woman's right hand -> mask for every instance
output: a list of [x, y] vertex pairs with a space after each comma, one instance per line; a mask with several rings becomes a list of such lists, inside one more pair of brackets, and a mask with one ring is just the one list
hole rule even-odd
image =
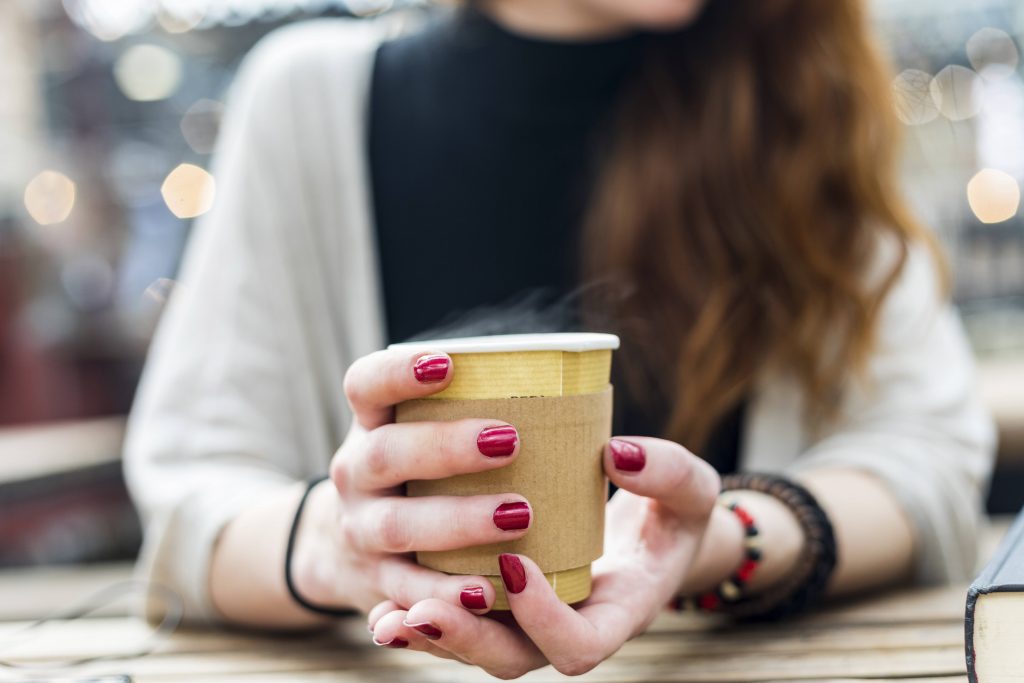
[[292, 575], [298, 592], [312, 604], [365, 611], [385, 600], [403, 609], [432, 596], [483, 614], [493, 603], [496, 595], [490, 582], [482, 576], [451, 576], [418, 566], [413, 551], [445, 550], [517, 539], [526, 533], [533, 514], [527, 500], [513, 492], [498, 495], [405, 497], [402, 486], [409, 480], [436, 479], [503, 467], [516, 459], [520, 441], [514, 427], [501, 421], [481, 419], [394, 424], [394, 405], [406, 400], [421, 398], [440, 391], [450, 384], [454, 370], [451, 358], [445, 354], [390, 350], [367, 355], [354, 363], [346, 375], [344, 389], [354, 415], [353, 426], [331, 463], [330, 478], [313, 489], [299, 528], [292, 560]]

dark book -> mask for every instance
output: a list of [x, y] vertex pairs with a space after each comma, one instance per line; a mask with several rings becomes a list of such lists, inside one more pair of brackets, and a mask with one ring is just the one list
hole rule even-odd
[[1024, 673], [1024, 510], [1017, 517], [992, 559], [970, 587], [967, 596], [965, 626], [965, 641], [968, 677], [972, 683], [989, 683], [997, 681], [1017, 681]]

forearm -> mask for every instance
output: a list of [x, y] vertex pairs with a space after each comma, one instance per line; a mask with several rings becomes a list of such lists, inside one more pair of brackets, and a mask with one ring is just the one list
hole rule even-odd
[[912, 573], [914, 554], [914, 534], [910, 521], [889, 489], [875, 477], [865, 472], [851, 469], [820, 469], [803, 474], [799, 480], [816, 498], [831, 520], [837, 542], [838, 562], [828, 587], [828, 595], [843, 595], [908, 580]]
[[[910, 575], [913, 557], [913, 535], [909, 521], [888, 489], [873, 476], [856, 470], [829, 470], [821, 469], [802, 476], [799, 482], [810, 490], [829, 517], [837, 542], [838, 562], [828, 588], [829, 595], [839, 595], [877, 587], [904, 579]], [[770, 496], [752, 491], [730, 491], [728, 496], [742, 505], [753, 517], [759, 530], [763, 557], [746, 590], [753, 593], [768, 590], [795, 568], [804, 542], [803, 533], [796, 519], [786, 506]], [[712, 515], [704, 540], [681, 589], [681, 594], [694, 595], [713, 589], [739, 566], [743, 556], [743, 529], [733, 512], [718, 506]]]
[[[288, 486], [257, 504], [244, 510], [226, 526], [215, 547], [210, 569], [210, 590], [213, 603], [222, 619], [239, 625], [267, 628], [308, 628], [324, 624], [326, 620], [299, 607], [288, 593], [284, 580], [284, 561], [288, 534], [304, 485]], [[304, 514], [304, 523], [314, 523]], [[309, 501], [307, 511], [313, 507]]]

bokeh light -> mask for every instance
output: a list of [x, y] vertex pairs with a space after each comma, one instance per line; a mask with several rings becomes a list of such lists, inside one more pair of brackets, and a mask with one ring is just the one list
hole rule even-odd
[[72, 180], [62, 173], [52, 170], [46, 170], [33, 177], [26, 186], [24, 193], [24, 204], [30, 216], [41, 225], [50, 225], [62, 222], [68, 218], [74, 206], [76, 198], [76, 185]]
[[972, 70], [959, 65], [948, 65], [936, 74], [930, 84], [930, 92], [935, 105], [943, 116], [952, 121], [964, 120], [975, 116], [981, 109], [981, 96], [978, 75]]
[[907, 125], [920, 125], [931, 121], [937, 118], [939, 113], [930, 92], [931, 74], [917, 69], [906, 69], [896, 76], [892, 83], [893, 92], [897, 116]]
[[973, 68], [987, 79], [996, 79], [1009, 77], [1014, 73], [1019, 61], [1019, 53], [1013, 38], [1003, 31], [992, 27], [988, 27], [975, 32], [966, 43], [966, 53]]
[[968, 204], [975, 215], [982, 223], [998, 223], [1016, 216], [1020, 201], [1020, 190], [1016, 179], [1007, 173], [994, 169], [982, 169], [968, 182], [967, 189]]
[[208, 2], [204, 0], [161, 0], [156, 12], [156, 19], [160, 26], [169, 33], [184, 33], [197, 27], [206, 16]]
[[211, 208], [215, 195], [215, 181], [212, 175], [200, 167], [192, 164], [183, 163], [176, 167], [166, 178], [161, 187], [161, 193], [166, 204], [172, 213], [179, 218], [192, 218], [207, 212]]
[[181, 81], [182, 67], [180, 58], [168, 49], [153, 44], [141, 44], [130, 47], [119, 56], [114, 65], [114, 75], [116, 83], [125, 96], [134, 101], [155, 101], [167, 98], [176, 91]]
[[68, 16], [77, 24], [99, 39], [105, 41], [113, 41], [145, 28], [152, 21], [152, 0], [63, 0], [63, 6]]

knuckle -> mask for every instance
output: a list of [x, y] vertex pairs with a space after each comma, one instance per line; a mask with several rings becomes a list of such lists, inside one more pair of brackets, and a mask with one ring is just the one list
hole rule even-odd
[[355, 404], [359, 403], [363, 397], [365, 389], [360, 378], [361, 374], [360, 369], [364, 359], [359, 359], [349, 366], [345, 374], [343, 381], [343, 391], [350, 403]]
[[364, 537], [358, 524], [351, 516], [342, 516], [338, 523], [340, 536], [346, 546], [355, 550], [362, 550], [365, 548]]
[[710, 515], [717, 499], [721, 492], [721, 478], [717, 471], [706, 462], [700, 461], [694, 465], [702, 471], [698, 478], [700, 483], [695, 487], [697, 490], [697, 497], [703, 509]]
[[329, 476], [332, 483], [339, 493], [344, 492], [348, 477], [345, 462], [340, 454], [336, 454], [331, 461], [329, 469]]
[[396, 504], [380, 504], [375, 512], [374, 536], [380, 546], [387, 552], [402, 553], [411, 551], [412, 539], [402, 511]]
[[394, 438], [391, 430], [384, 426], [369, 432], [365, 444], [363, 456], [367, 473], [375, 478], [381, 478], [388, 474], [392, 466], [392, 457]]
[[463, 430], [458, 429], [458, 425], [454, 423], [442, 423], [433, 430], [432, 439], [432, 448], [437, 457], [442, 463], [451, 464], [458, 461], [460, 454], [460, 449], [458, 444], [459, 436]]

